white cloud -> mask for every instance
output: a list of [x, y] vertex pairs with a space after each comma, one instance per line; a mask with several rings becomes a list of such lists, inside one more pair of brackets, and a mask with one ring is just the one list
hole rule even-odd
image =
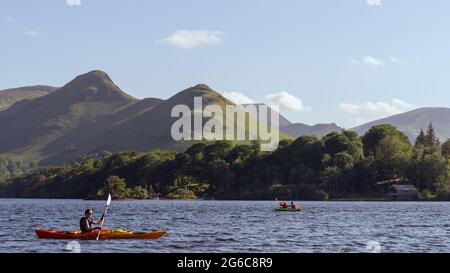
[[415, 107], [414, 105], [407, 103], [399, 99], [393, 99], [392, 101], [395, 106], [401, 109], [410, 109]]
[[370, 66], [380, 66], [384, 64], [383, 61], [375, 59], [376, 58], [369, 56], [367, 56], [363, 58], [362, 63]]
[[367, 56], [363, 58], [359, 60], [360, 59], [351, 59], [350, 62], [351, 64], [360, 65], [358, 64], [363, 64], [369, 66], [380, 66], [384, 65], [384, 62], [381, 60], [379, 60], [371, 56]]
[[340, 103], [339, 107], [343, 111], [350, 114], [359, 116], [355, 119], [358, 121], [364, 121], [377, 118], [382, 118], [388, 116], [398, 114], [410, 110], [415, 107], [414, 105], [407, 103], [402, 100], [398, 99], [394, 99], [390, 102], [371, 102], [371, 101], [360, 103]]
[[354, 114], [359, 112], [361, 108], [359, 105], [347, 103], [340, 103], [340, 109], [344, 111], [345, 112], [349, 113]]
[[385, 61], [382, 59], [377, 59], [371, 56], [367, 56], [361, 59], [356, 59], [354, 58], [349, 61], [351, 64], [360, 65], [358, 64], [363, 64], [369, 66], [381, 66], [386, 65], [390, 63], [395, 64], [406, 63], [410, 62], [409, 61], [405, 59], [401, 59], [397, 57], [393, 56], [390, 57], [385, 59]]
[[311, 109], [309, 107], [305, 107], [300, 99], [284, 91], [279, 93], [274, 94], [270, 94], [266, 97], [272, 104], [277, 105], [281, 108], [279, 109], [286, 110], [296, 112], [303, 112], [308, 111]]
[[82, 2], [81, 4], [81, 0], [66, 0], [67, 5], [72, 6], [81, 6]]
[[250, 98], [243, 94], [238, 92], [223, 92], [222, 95], [229, 100], [236, 104], [251, 104], [255, 102]]
[[177, 30], [170, 36], [162, 40], [162, 41], [167, 43], [178, 48], [184, 48], [188, 49], [208, 45], [213, 45], [218, 44], [222, 42], [225, 35], [226, 34], [220, 31], [198, 30]]
[[380, 6], [382, 4], [382, 0], [366, 0], [367, 4], [370, 6]]
[[24, 33], [26, 36], [35, 37], [39, 37], [43, 35], [43, 33], [36, 30], [30, 30]]

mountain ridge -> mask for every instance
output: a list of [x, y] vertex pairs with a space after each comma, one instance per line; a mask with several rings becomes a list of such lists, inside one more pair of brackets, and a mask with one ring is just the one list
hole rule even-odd
[[2, 90], [0, 90], [0, 111], [6, 110], [14, 104], [23, 100], [32, 100], [46, 95], [58, 89], [59, 88], [51, 86], [45, 85], [35, 85], [33, 86], [29, 86], [19, 87]]
[[410, 141], [414, 143], [415, 139], [419, 133], [421, 129], [426, 130], [431, 121], [437, 134], [442, 141], [450, 138], [450, 108], [444, 107], [422, 107], [413, 110], [376, 120], [366, 123], [350, 129], [351, 130], [356, 132], [361, 135], [368, 131], [372, 126], [383, 124], [389, 124], [396, 127], [408, 137]]
[[32, 100], [20, 101], [9, 108], [0, 112], [0, 124], [10, 129], [0, 135], [0, 153], [19, 153], [26, 150], [33, 151], [57, 139], [69, 131], [85, 123], [88, 123], [138, 100], [127, 95], [111, 81], [107, 81], [109, 77], [98, 77], [97, 72], [89, 72], [83, 75], [91, 80], [85, 81], [78, 77], [59, 89], [47, 95]]
[[[207, 85], [201, 83], [178, 92], [167, 99], [147, 98], [140, 100], [126, 93], [112, 81], [108, 74], [100, 70], [94, 70], [76, 77], [61, 88], [48, 87], [51, 92], [46, 95], [37, 98], [20, 100], [0, 113], [0, 123], [8, 129], [0, 136], [0, 156], [13, 156], [32, 155], [44, 164], [58, 164], [75, 160], [88, 156], [94, 156], [107, 152], [117, 152], [134, 150], [143, 151], [162, 149], [181, 151], [193, 143], [192, 141], [175, 141], [171, 136], [171, 127], [178, 117], [171, 117], [171, 111], [175, 105], [185, 105], [193, 110], [195, 97], [202, 97], [203, 106], [213, 104], [222, 107], [235, 104]], [[380, 124], [390, 124], [402, 131], [413, 141], [420, 129], [426, 129], [430, 121], [434, 124], [437, 134], [443, 139], [450, 138], [450, 108], [440, 107], [425, 107], [367, 123], [351, 129], [362, 135], [372, 126]], [[311, 125], [291, 122], [278, 112], [280, 119], [280, 132], [283, 139], [288, 136], [314, 135], [320, 138], [329, 133], [344, 130], [334, 123], [326, 123]], [[222, 125], [230, 117], [223, 116]], [[246, 115], [243, 111], [237, 115]], [[247, 117], [254, 120], [258, 117]], [[204, 123], [208, 118], [203, 118]]]

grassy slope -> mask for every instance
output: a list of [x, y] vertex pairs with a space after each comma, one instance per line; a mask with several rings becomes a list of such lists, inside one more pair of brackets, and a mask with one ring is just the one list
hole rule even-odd
[[[159, 149], [177, 150], [182, 151], [191, 145], [196, 141], [174, 141], [171, 136], [171, 126], [178, 118], [171, 118], [171, 110], [176, 105], [183, 104], [193, 109], [193, 105], [194, 97], [202, 96], [204, 105], [213, 104], [219, 105], [223, 108], [227, 105], [234, 105], [222, 96], [205, 85], [197, 85], [197, 86], [187, 89], [166, 100], [161, 102], [154, 107], [137, 116], [107, 128], [104, 128], [103, 131], [78, 143], [72, 156], [75, 158], [84, 154], [98, 154], [105, 150], [114, 152], [131, 150], [144, 151]], [[281, 134], [281, 139], [291, 138], [288, 135]]]
[[[171, 110], [175, 105], [182, 104], [193, 108], [194, 97], [202, 96], [204, 106], [212, 104], [219, 105], [224, 109], [226, 105], [235, 105], [205, 85], [199, 85], [185, 90], [164, 101], [157, 99], [147, 99], [139, 101], [120, 90], [103, 71], [93, 71], [78, 77], [60, 89], [48, 95], [35, 100], [18, 103], [6, 111], [0, 113], [0, 123], [11, 129], [0, 136], [0, 156], [14, 157], [18, 160], [39, 160], [44, 164], [57, 164], [64, 162], [76, 160], [82, 157], [98, 155], [105, 151], [117, 152], [133, 150], [146, 151], [157, 149], [175, 150], [181, 151], [192, 145], [196, 141], [174, 141], [171, 136], [171, 126], [178, 118], [171, 118]], [[254, 118], [246, 115], [246, 125], [251, 120], [258, 123]], [[291, 137], [281, 133], [279, 139], [287, 139]], [[228, 118], [224, 110], [224, 119]], [[237, 114], [243, 116], [242, 111]], [[247, 135], [248, 125], [245, 129]]]
[[18, 155], [39, 154], [39, 150], [51, 142], [55, 141], [74, 129], [89, 123], [103, 116], [109, 115], [113, 112], [133, 103], [137, 100], [123, 92], [111, 81], [107, 75], [100, 71], [94, 71], [78, 77], [60, 89], [50, 94], [31, 101], [25, 101], [17, 103], [5, 111], [0, 112], [0, 123], [5, 128], [9, 129], [0, 135], [0, 155]]

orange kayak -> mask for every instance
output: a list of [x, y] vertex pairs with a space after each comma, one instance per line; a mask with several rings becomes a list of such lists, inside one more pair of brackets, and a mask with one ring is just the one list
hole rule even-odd
[[[101, 230], [99, 240], [125, 239], [157, 239], [163, 237], [168, 233], [165, 231], [137, 232], [134, 232], [119, 230]], [[35, 230], [37, 236], [42, 239], [56, 239], [79, 240], [96, 240], [99, 231], [95, 231], [87, 233], [81, 233], [81, 231], [66, 232], [62, 231], [50, 230]]]

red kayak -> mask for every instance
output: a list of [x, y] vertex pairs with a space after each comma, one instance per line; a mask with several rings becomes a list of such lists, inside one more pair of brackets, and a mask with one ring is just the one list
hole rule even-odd
[[[127, 239], [139, 239], [143, 240], [156, 239], [160, 238], [166, 235], [168, 233], [165, 231], [137, 232], [134, 232], [119, 230], [101, 230], [99, 240]], [[42, 239], [50, 239], [83, 240], [97, 240], [98, 231], [96, 231], [85, 233], [81, 233], [81, 231], [66, 232], [62, 231], [50, 230], [35, 230], [37, 236]]]

